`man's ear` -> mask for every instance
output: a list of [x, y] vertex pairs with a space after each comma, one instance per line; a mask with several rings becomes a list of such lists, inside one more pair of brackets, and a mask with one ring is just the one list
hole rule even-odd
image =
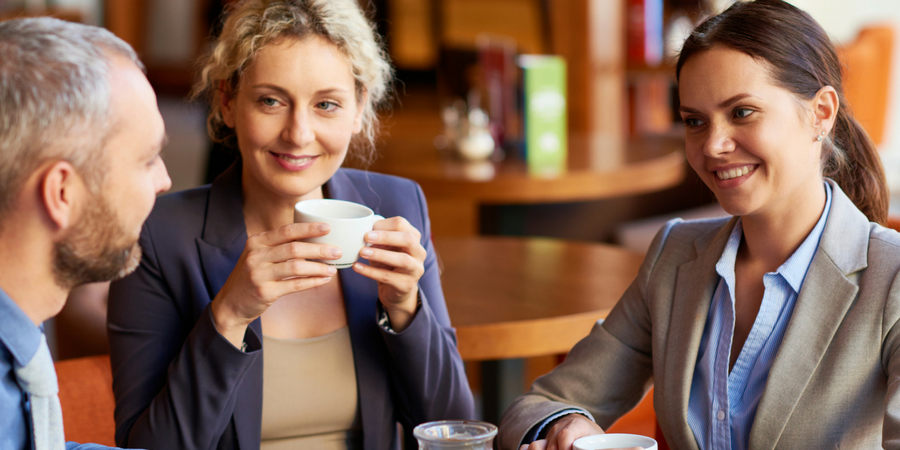
[[218, 88], [220, 93], [219, 100], [220, 98], [220, 109], [224, 123], [230, 128], [234, 128], [235, 125], [232, 106], [234, 99], [234, 93], [228, 83], [224, 80], [220, 80]]
[[72, 165], [66, 161], [57, 161], [44, 168], [39, 182], [41, 199], [50, 221], [60, 230], [68, 228], [73, 222], [76, 205], [78, 201], [82, 201], [86, 190], [83, 180]]

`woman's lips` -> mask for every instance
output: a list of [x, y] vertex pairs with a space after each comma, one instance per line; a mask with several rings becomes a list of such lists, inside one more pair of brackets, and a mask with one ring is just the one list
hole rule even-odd
[[719, 180], [727, 180], [737, 178], [748, 174], [754, 170], [756, 165], [747, 165], [741, 166], [725, 170], [719, 170], [715, 171], [716, 175]]
[[318, 156], [304, 155], [294, 156], [294, 155], [271, 152], [270, 153], [279, 164], [284, 168], [291, 171], [298, 171], [303, 170], [311, 166]]

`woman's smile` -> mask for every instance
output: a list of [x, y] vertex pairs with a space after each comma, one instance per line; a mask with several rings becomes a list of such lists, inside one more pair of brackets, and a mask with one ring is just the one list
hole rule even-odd
[[714, 171], [719, 179], [720, 180], [728, 180], [746, 176], [753, 172], [757, 165], [751, 165], [743, 165], [735, 168], [725, 169], [721, 169]]
[[313, 165], [318, 157], [317, 155], [299, 155], [295, 156], [287, 153], [283, 153], [269, 152], [280, 166], [289, 171], [302, 171], [307, 169]]

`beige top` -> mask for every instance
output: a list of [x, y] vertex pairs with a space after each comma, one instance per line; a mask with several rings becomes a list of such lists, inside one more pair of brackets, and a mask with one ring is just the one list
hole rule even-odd
[[349, 332], [346, 326], [329, 334], [309, 339], [278, 339], [263, 335], [264, 360], [261, 450], [275, 450], [304, 448], [330, 450], [362, 449], [362, 436], [356, 377]]

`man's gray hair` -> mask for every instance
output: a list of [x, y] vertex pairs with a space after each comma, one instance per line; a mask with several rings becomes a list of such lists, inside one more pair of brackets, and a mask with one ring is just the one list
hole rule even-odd
[[106, 29], [43, 17], [18, 19], [0, 23], [0, 223], [5, 219], [11, 206], [27, 178], [47, 161], [62, 160], [69, 161], [86, 181], [89, 188], [96, 192], [101, 184], [106, 160], [102, 152], [106, 139], [115, 126], [111, 121], [110, 101], [111, 93], [109, 77], [113, 54], [130, 60], [143, 70], [143, 66], [130, 46]]

